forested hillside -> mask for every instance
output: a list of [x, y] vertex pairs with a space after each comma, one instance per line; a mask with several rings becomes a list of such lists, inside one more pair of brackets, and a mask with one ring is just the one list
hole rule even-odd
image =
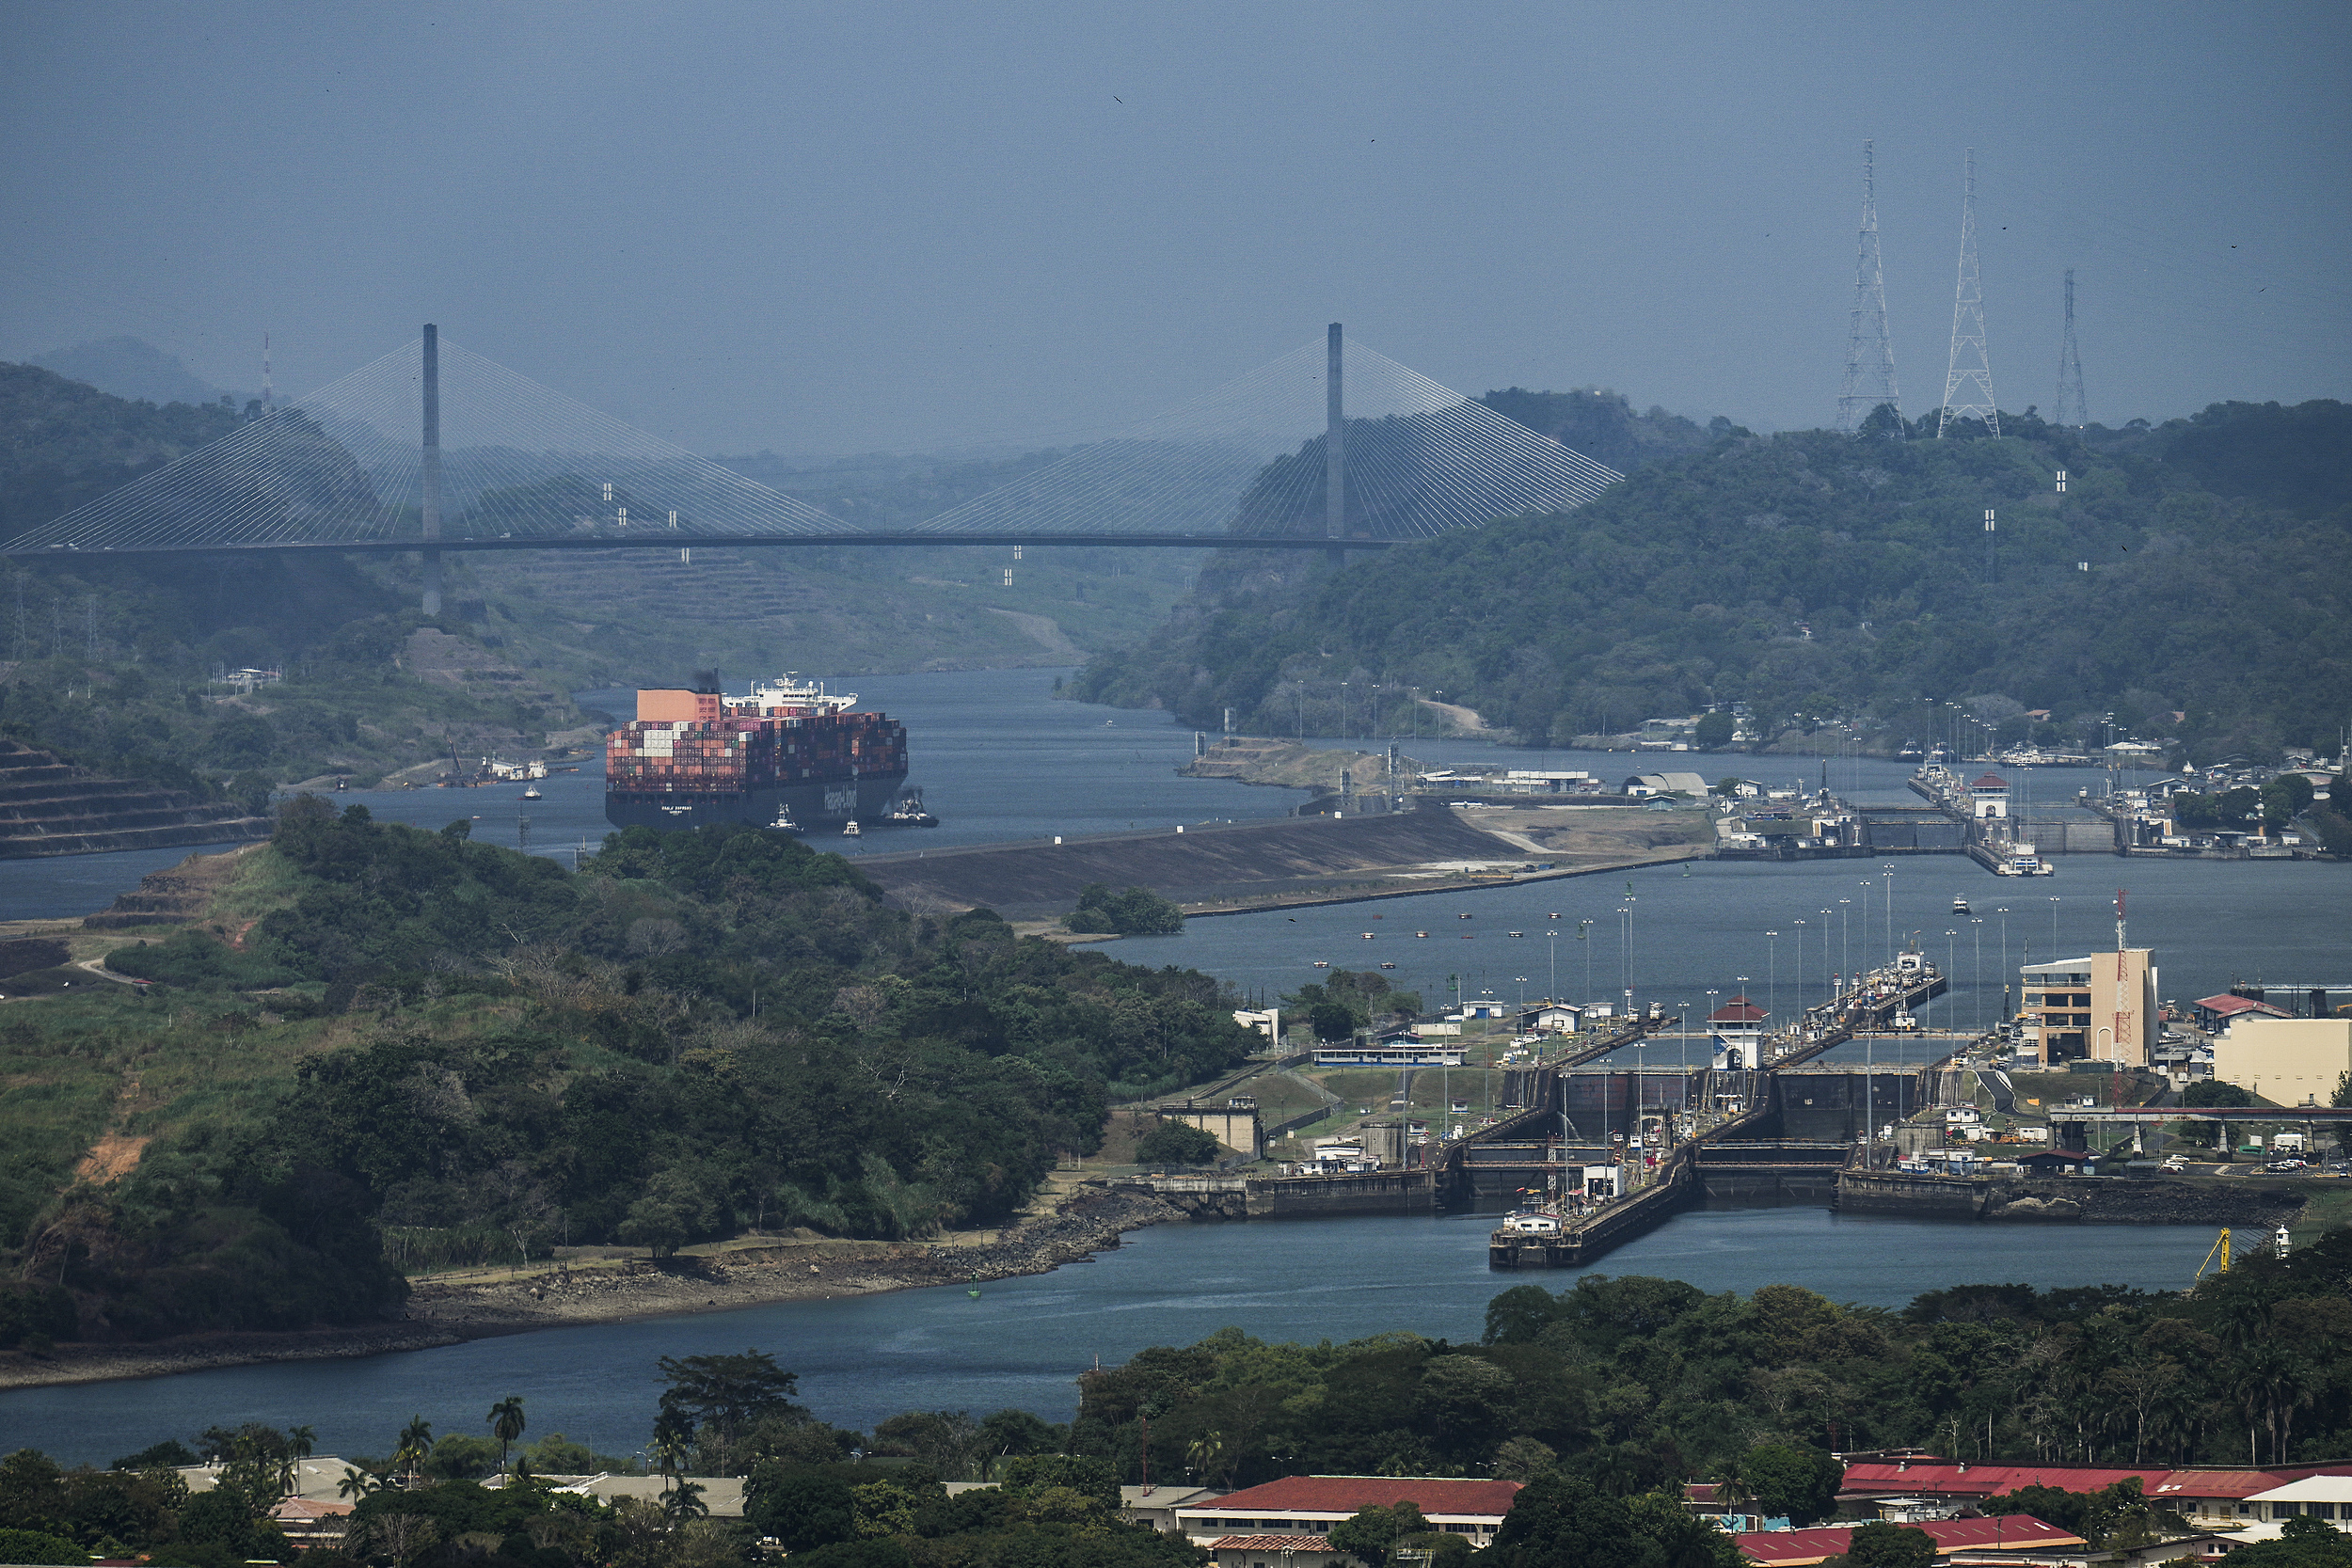
[[[2023, 739], [2027, 710], [2049, 710], [2042, 739], [2072, 738], [2112, 716], [2112, 731], [2179, 739], [2191, 756], [2276, 756], [2280, 746], [2332, 741], [2352, 692], [2352, 407], [2321, 401], [2297, 406], [2222, 404], [2156, 428], [2068, 430], [2005, 417], [2003, 437], [1941, 440], [1812, 432], [1760, 437], [1723, 431], [1704, 449], [1653, 463], [1577, 513], [1504, 521], [1278, 581], [1247, 563], [1215, 565], [1168, 625], [1136, 647], [1097, 657], [1073, 689], [1092, 700], [1167, 706], [1188, 722], [1213, 724], [1227, 706], [1262, 732], [1334, 726], [1339, 682], [1349, 682], [1359, 726], [1375, 690], [1384, 732], [1405, 726], [1411, 691], [1472, 706], [1531, 746], [1631, 729], [1645, 718], [1744, 703], [1769, 736], [1845, 718], [1883, 747], [1936, 733], [1928, 703], [1964, 700]], [[1997, 512], [1998, 558], [1988, 558], [1984, 514]]]
[[[204, 925], [113, 952], [110, 968], [154, 984], [13, 1006], [0, 1041], [0, 1109], [22, 1136], [0, 1167], [0, 1238], [24, 1277], [64, 1283], [84, 1331], [135, 1338], [196, 1327], [278, 1327], [368, 1318], [398, 1298], [402, 1264], [540, 1255], [559, 1240], [670, 1247], [762, 1224], [891, 1239], [1002, 1220], [1024, 1204], [1058, 1153], [1097, 1148], [1111, 1098], [1174, 1088], [1237, 1064], [1258, 1037], [1232, 1022], [1232, 997], [1200, 973], [1140, 968], [1014, 933], [984, 910], [940, 922], [894, 911], [848, 862], [756, 829], [621, 832], [576, 876], [549, 861], [468, 841], [466, 822], [431, 834], [302, 797], [286, 808], [272, 846], [250, 856]], [[130, 1174], [107, 1186], [72, 1183], [71, 1171], [110, 1132], [119, 1140], [151, 1140]]]

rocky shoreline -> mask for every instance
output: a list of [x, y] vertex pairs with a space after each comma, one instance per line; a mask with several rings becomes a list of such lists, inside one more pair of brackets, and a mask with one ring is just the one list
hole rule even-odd
[[69, 1344], [41, 1354], [0, 1353], [0, 1389], [161, 1376], [237, 1365], [360, 1356], [437, 1348], [483, 1338], [586, 1323], [737, 1309], [761, 1305], [984, 1281], [1043, 1273], [1119, 1246], [1123, 1233], [1184, 1216], [1152, 1196], [1087, 1192], [1063, 1201], [1053, 1212], [971, 1239], [925, 1243], [818, 1241], [739, 1246], [719, 1254], [587, 1268], [564, 1268], [480, 1284], [422, 1283], [412, 1293], [403, 1321], [351, 1328], [190, 1336], [141, 1344]]

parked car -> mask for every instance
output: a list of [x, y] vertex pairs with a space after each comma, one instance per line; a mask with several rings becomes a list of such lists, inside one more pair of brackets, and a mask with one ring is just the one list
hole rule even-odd
[[2301, 1170], [2307, 1168], [2307, 1162], [2298, 1158], [2289, 1158], [2270, 1162], [2265, 1168], [2270, 1172], [2285, 1172]]

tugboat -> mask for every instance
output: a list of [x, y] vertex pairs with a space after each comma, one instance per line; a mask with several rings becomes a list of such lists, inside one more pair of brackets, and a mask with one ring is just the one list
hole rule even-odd
[[1966, 915], [1972, 913], [1969, 903], [1965, 896], [1955, 896], [1952, 902], [1951, 912], [1957, 915]]
[[803, 831], [798, 823], [792, 819], [788, 805], [780, 803], [775, 819], [768, 825], [771, 830], [797, 833]]
[[931, 827], [939, 825], [937, 817], [926, 809], [920, 788], [907, 788], [893, 804], [883, 819], [885, 825]]
[[843, 836], [862, 836], [862, 831], [858, 822], [853, 818], [847, 821], [842, 830]]
[[533, 784], [528, 785], [521, 795], [520, 799], [527, 801], [536, 801], [544, 799], [543, 792]]

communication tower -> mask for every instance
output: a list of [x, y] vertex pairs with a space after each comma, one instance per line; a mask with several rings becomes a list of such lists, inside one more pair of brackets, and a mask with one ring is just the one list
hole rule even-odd
[[2069, 267], [2064, 274], [2064, 300], [2061, 353], [2058, 372], [2054, 422], [2059, 425], [2080, 427], [2089, 424], [2075, 330], [2074, 271]]
[[1946, 385], [1939, 418], [1937, 436], [1943, 436], [1956, 419], [1980, 420], [1992, 435], [1998, 436], [1997, 413], [1987, 356], [1974, 214], [1975, 180], [1973, 148], [1965, 156], [1962, 240], [1956, 288], [1956, 300]]
[[1873, 143], [1867, 139], [1864, 145], [1864, 196], [1858, 240], [1856, 289], [1838, 410], [1837, 429], [1851, 435], [1880, 404], [1893, 405], [1899, 415], [1899, 400], [1887, 320], [1879, 232], [1875, 207]]

